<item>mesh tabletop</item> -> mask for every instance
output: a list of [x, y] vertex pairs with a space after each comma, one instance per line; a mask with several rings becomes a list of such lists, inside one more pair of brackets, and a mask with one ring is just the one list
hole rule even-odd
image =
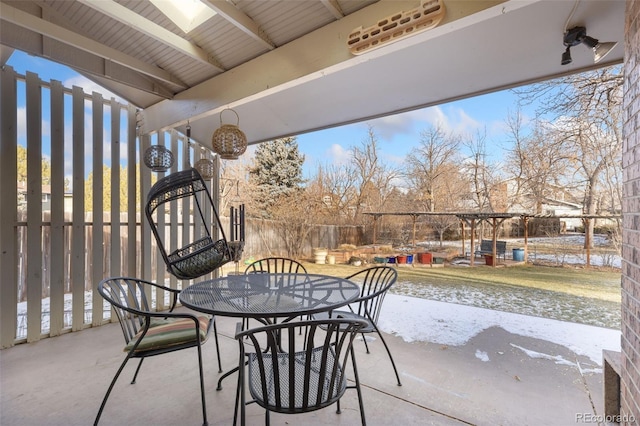
[[211, 314], [234, 317], [264, 318], [271, 317], [291, 317], [331, 310], [350, 303], [358, 297], [360, 289], [358, 285], [343, 278], [312, 274], [256, 273], [258, 274], [234, 275], [196, 283], [183, 290], [179, 296], [182, 304], [194, 310]]

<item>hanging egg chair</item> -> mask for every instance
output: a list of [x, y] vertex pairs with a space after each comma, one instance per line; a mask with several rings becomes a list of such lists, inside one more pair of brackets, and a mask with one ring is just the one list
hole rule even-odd
[[[232, 255], [223, 230], [219, 216], [210, 194], [201, 175], [195, 168], [171, 174], [157, 181], [152, 187], [148, 194], [145, 210], [147, 219], [167, 267], [168, 272], [179, 279], [188, 280], [194, 279], [212, 272], [232, 260]], [[193, 212], [194, 230], [200, 230], [200, 235], [195, 236], [192, 241], [173, 251], [168, 253], [164, 236], [164, 229], [160, 230], [158, 226], [158, 215], [164, 214], [172, 203], [188, 212], [189, 207], [184, 207], [184, 198], [189, 198], [190, 207]], [[207, 219], [207, 211], [212, 212], [214, 222], [211, 226], [211, 219]], [[217, 231], [222, 235], [221, 239], [214, 240], [213, 235], [217, 235]], [[212, 234], [212, 226], [216, 232]], [[179, 199], [181, 204], [176, 204]]]

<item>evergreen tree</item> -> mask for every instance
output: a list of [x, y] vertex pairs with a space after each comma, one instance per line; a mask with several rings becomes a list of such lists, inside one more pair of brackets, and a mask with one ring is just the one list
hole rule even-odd
[[256, 214], [265, 217], [270, 217], [270, 207], [275, 204], [280, 197], [292, 195], [301, 189], [304, 182], [302, 175], [302, 165], [305, 159], [299, 152], [296, 137], [290, 137], [262, 143], [256, 150], [253, 166], [249, 169], [251, 185], [254, 193], [253, 199]]

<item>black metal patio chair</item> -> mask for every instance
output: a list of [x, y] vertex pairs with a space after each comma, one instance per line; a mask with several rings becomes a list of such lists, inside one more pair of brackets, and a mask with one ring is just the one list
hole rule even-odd
[[[264, 273], [277, 274], [281, 274], [281, 278], [277, 280], [278, 285], [286, 287], [289, 286], [295, 282], [288, 274], [306, 274], [308, 273], [303, 264], [291, 258], [279, 257], [266, 257], [255, 261], [248, 265], [245, 270], [244, 274]], [[243, 320], [243, 329], [247, 329], [248, 320]]]
[[[270, 425], [270, 412], [289, 414], [305, 413], [321, 409], [337, 403], [337, 413], [340, 413], [340, 399], [349, 388], [356, 388], [362, 424], [366, 425], [364, 409], [355, 357], [352, 347], [354, 337], [367, 324], [365, 320], [349, 319], [329, 319], [320, 321], [302, 321], [279, 323], [243, 331], [238, 323], [236, 335], [240, 348], [238, 388], [236, 398], [236, 408], [234, 414], [234, 426], [237, 421], [239, 405], [241, 424], [246, 425], [246, 405], [255, 402], [265, 409], [265, 424]], [[351, 359], [355, 384], [348, 386], [346, 372], [349, 356]], [[252, 400], [247, 402], [246, 387], [248, 387]], [[299, 333], [303, 327], [306, 331], [303, 338]]]
[[[254, 273], [272, 273], [283, 274], [283, 278], [288, 274], [302, 273], [306, 274], [308, 273], [305, 267], [299, 262], [293, 259], [282, 257], [267, 257], [255, 261], [248, 265], [245, 270], [245, 274]], [[283, 285], [288, 285], [285, 281]]]
[[[204, 425], [208, 425], [206, 409], [201, 347], [207, 340], [210, 329], [216, 327], [214, 318], [203, 315], [197, 316], [190, 313], [179, 313], [173, 312], [180, 290], [165, 287], [161, 285], [135, 278], [120, 277], [106, 279], [99, 283], [98, 291], [112, 306], [121, 326], [126, 344], [124, 350], [127, 354], [112, 380], [104, 397], [94, 423], [97, 426], [110, 394], [118, 378], [130, 358], [139, 358], [140, 361], [135, 371], [131, 384], [135, 383], [143, 361], [147, 357], [154, 356], [189, 348], [197, 347], [200, 381], [200, 387]], [[157, 293], [159, 289], [170, 292], [172, 298], [170, 311], [166, 312], [155, 312], [150, 299], [153, 291]], [[216, 347], [220, 358], [217, 337], [215, 332]]]
[[336, 318], [349, 318], [362, 319], [367, 321], [367, 326], [360, 331], [368, 354], [370, 354], [365, 334], [368, 333], [376, 332], [380, 338], [387, 352], [396, 376], [398, 386], [402, 386], [397, 369], [390, 350], [384, 338], [377, 325], [384, 298], [388, 290], [397, 281], [397, 272], [395, 268], [387, 266], [375, 266], [361, 270], [345, 278], [361, 284], [361, 290], [360, 297], [353, 303], [348, 306], [349, 310], [335, 310], [330, 313], [324, 312], [312, 315], [314, 319], [325, 319], [329, 317]]

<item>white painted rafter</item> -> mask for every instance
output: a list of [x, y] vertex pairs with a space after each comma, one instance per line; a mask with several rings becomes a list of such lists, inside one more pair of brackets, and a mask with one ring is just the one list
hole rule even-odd
[[156, 79], [163, 82], [178, 86], [183, 89], [187, 88], [186, 84], [170, 73], [155, 66], [144, 62], [128, 55], [83, 36], [28, 13], [22, 11], [4, 3], [0, 9], [0, 19], [30, 30], [35, 31], [42, 35], [93, 54], [131, 69]]
[[342, 10], [337, 1], [338, 0], [321, 0], [321, 2], [332, 14], [336, 19], [340, 19], [344, 17], [345, 16]]
[[187, 40], [143, 17], [129, 9], [111, 0], [92, 1], [90, 0], [78, 0], [79, 2], [116, 20], [147, 35], [177, 51], [182, 53], [200, 62], [214, 67], [221, 72], [225, 71], [224, 67], [209, 53]]
[[267, 49], [272, 50], [276, 48], [275, 44], [273, 43], [254, 20], [225, 0], [203, 0], [201, 1], [219, 14], [222, 17], [259, 43]]

